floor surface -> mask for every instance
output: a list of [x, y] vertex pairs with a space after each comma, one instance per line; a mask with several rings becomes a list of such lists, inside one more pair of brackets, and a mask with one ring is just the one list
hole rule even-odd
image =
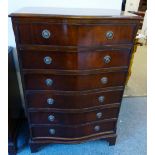
[[[146, 106], [147, 98], [145, 97], [132, 97], [128, 98], [124, 98], [122, 102], [118, 124], [117, 131], [118, 136], [117, 141], [115, 146], [111, 146], [109, 147], [108, 143], [102, 140], [93, 141], [85, 143], [79, 144], [71, 144], [67, 145], [63, 144], [52, 144], [44, 147], [40, 149], [40, 151], [36, 153], [33, 153], [33, 155], [146, 155], [146, 123]], [[27, 144], [27, 139], [25, 140], [26, 135], [27, 127], [23, 126], [23, 130], [25, 130], [25, 133], [24, 131], [20, 134], [19, 138], [18, 143], [19, 148], [18, 155], [31, 155], [29, 147]]]

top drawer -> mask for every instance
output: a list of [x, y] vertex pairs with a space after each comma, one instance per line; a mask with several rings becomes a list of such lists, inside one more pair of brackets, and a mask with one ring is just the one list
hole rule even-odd
[[27, 44], [44, 45], [65, 46], [101, 46], [107, 44], [128, 44], [133, 42], [133, 37], [134, 39], [136, 25], [134, 24], [108, 24], [96, 25], [92, 24], [84, 25], [76, 25], [62, 24], [58, 24], [38, 23], [19, 23], [17, 29], [18, 30], [19, 42], [21, 44]]

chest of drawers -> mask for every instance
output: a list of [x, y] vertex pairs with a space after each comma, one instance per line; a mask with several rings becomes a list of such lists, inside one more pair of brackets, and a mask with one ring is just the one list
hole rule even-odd
[[[25, 98], [26, 110], [29, 123], [30, 135], [30, 146], [32, 152], [36, 152], [41, 145], [52, 143], [77, 143], [89, 140], [103, 139], [108, 141], [110, 145], [115, 144], [116, 138], [116, 127], [125, 83], [135, 38], [139, 25], [140, 17], [129, 14], [112, 12], [108, 14], [104, 14], [109, 10], [77, 9], [72, 9], [38, 8], [24, 9], [18, 12], [10, 14], [12, 20], [19, 60], [23, 87]], [[66, 13], [61, 14], [62, 10]]]

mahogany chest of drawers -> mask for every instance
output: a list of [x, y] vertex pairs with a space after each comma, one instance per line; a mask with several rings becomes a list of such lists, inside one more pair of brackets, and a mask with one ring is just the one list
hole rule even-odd
[[29, 123], [30, 135], [30, 146], [32, 152], [36, 152], [41, 145], [52, 143], [76, 143], [83, 142], [88, 140], [103, 139], [108, 141], [110, 145], [115, 144], [116, 138], [116, 128], [120, 107], [129, 65], [134, 43], [134, 39], [136, 35], [140, 21], [140, 17], [122, 12], [118, 14], [116, 11], [88, 9], [66, 9], [44, 8], [28, 8], [15, 13], [10, 14], [12, 20], [18, 54], [19, 61], [26, 106], [26, 110]]

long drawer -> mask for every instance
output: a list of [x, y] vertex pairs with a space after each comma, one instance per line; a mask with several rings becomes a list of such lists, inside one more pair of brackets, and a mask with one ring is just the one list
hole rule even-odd
[[32, 139], [37, 139], [41, 138], [48, 139], [55, 137], [67, 138], [75, 138], [92, 135], [93, 134], [99, 134], [104, 132], [113, 133], [115, 132], [116, 122], [116, 120], [112, 120], [110, 121], [103, 121], [91, 123], [83, 125], [75, 126], [77, 127], [71, 126], [66, 126], [56, 125], [44, 126], [46, 125], [32, 127], [31, 130], [32, 135]]
[[77, 93], [54, 91], [26, 91], [26, 99], [28, 106], [28, 108], [45, 108], [64, 109], [77, 109], [92, 108], [110, 104], [115, 103], [120, 103], [122, 98], [123, 90], [121, 89], [117, 89], [113, 90], [99, 90], [91, 92], [81, 92]]
[[121, 49], [93, 50], [88, 50], [84, 51], [80, 50], [79, 52], [77, 51], [65, 51], [53, 50], [49, 51], [39, 50], [24, 50], [20, 51], [21, 57], [22, 67], [25, 69], [50, 69], [71, 70], [88, 70], [104, 68], [119, 67], [125, 67], [127, 68], [129, 64], [130, 50], [131, 49], [123, 49], [119, 48]]
[[136, 25], [134, 24], [116, 24], [115, 22], [114, 26], [112, 23], [99, 25], [88, 24], [84, 25], [78, 25], [60, 24], [40, 23], [36, 22], [30, 23], [26, 22], [28, 23], [19, 23], [17, 29], [18, 30], [19, 42], [20, 44], [24, 44], [45, 45], [66, 46], [101, 46], [107, 44], [126, 44], [133, 43], [133, 37], [134, 39]]
[[54, 124], [73, 125], [85, 123], [93, 121], [95, 121], [112, 118], [118, 118], [119, 106], [115, 106], [117, 107], [107, 107], [103, 109], [94, 110], [85, 112], [68, 112], [70, 111], [64, 112], [55, 112], [51, 110], [47, 112], [39, 111], [38, 113], [37, 111], [29, 112], [30, 123], [33, 124]]
[[49, 74], [26, 74], [24, 75], [25, 89], [28, 90], [62, 90], [69, 91], [88, 90], [102, 88], [106, 87], [117, 86], [123, 86], [125, 82], [127, 72], [123, 71], [119, 71], [115, 72], [111, 72], [94, 74], [84, 75], [86, 74], [76, 75], [67, 75]]

